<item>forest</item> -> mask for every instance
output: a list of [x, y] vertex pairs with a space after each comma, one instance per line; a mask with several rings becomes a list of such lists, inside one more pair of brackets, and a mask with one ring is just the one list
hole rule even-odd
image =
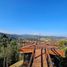
[[18, 48], [19, 50], [18, 44], [16, 39], [13, 39], [9, 37], [4, 34], [3, 33], [0, 37], [0, 67], [7, 67], [12, 64], [18, 61]]

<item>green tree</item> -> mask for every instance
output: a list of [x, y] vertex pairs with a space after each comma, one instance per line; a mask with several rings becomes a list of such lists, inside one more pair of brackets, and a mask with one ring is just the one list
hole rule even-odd
[[12, 49], [12, 63], [14, 63], [18, 61], [18, 45], [16, 41], [14, 40], [12, 40], [10, 44]]
[[8, 53], [10, 53], [8, 49], [10, 45], [8, 44], [10, 44], [10, 40], [4, 33], [1, 37], [0, 35], [0, 40], [1, 44], [0, 42], [1, 48], [1, 52], [0, 52], [2, 57], [4, 58], [3, 65], [3, 67], [8, 67], [8, 58], [10, 54]]
[[60, 40], [58, 43], [59, 48], [63, 48], [67, 46], [67, 40]]
[[[19, 49], [18, 45], [17, 40], [9, 38], [9, 37], [4, 34], [0, 36], [0, 59], [3, 58], [3, 67], [7, 67], [12, 64], [18, 61], [18, 49]], [[1, 63], [0, 62], [0, 64], [1, 64]]]

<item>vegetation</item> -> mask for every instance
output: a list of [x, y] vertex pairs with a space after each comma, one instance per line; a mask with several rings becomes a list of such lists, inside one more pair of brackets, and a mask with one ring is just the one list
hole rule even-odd
[[66, 40], [62, 39], [64, 40], [60, 40], [59, 39], [58, 44], [59, 49], [64, 50], [65, 53], [65, 57], [62, 57], [61, 60], [61, 66], [63, 67], [67, 67], [67, 40], [65, 39]]
[[12, 64], [16, 62], [17, 60], [18, 62], [18, 48], [19, 50], [18, 46], [17, 41], [13, 39], [10, 38], [4, 34], [0, 36], [0, 67], [7, 67]]
[[67, 47], [67, 40], [59, 40], [58, 43], [58, 47], [62, 49], [65, 49], [63, 48]]

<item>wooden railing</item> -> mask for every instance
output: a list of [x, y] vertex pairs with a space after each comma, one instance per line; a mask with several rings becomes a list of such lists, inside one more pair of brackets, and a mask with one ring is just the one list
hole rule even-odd
[[19, 61], [16, 63], [8, 67], [22, 67], [23, 63], [23, 60]]

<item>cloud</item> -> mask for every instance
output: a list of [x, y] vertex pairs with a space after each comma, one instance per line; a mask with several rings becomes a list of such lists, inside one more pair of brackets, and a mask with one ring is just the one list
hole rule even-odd
[[41, 31], [43, 32], [30, 31], [26, 30], [28, 31], [25, 31], [21, 30], [23, 31], [19, 30], [12, 31], [10, 30], [11, 31], [7, 30], [0, 29], [0, 32], [4, 33], [13, 34], [19, 34], [20, 35], [25, 34], [34, 35], [38, 35], [51, 36], [67, 36], [66, 33], [62, 32], [64, 33], [58, 32], [45, 32]]

